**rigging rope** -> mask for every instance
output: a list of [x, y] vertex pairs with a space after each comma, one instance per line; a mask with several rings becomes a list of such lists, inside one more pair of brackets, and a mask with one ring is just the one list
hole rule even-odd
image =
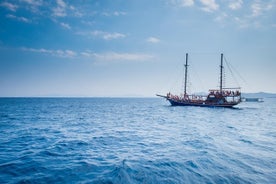
[[[232, 69], [234, 70], [234, 67], [229, 63], [228, 62], [226, 59], [225, 55], [224, 58], [224, 59], [227, 66], [233, 78], [240, 88], [240, 85], [233, 72]], [[242, 78], [238, 72], [236, 70], [236, 72], [239, 76], [241, 78], [242, 80]]]
[[196, 91], [199, 90], [205, 89], [205, 87], [203, 81], [202, 81], [200, 76], [197, 71], [196, 67], [191, 66], [194, 74], [195, 74], [195, 76], [196, 80], [200, 83], [199, 84], [200, 89], [197, 89], [195, 88], [194, 92], [202, 92], [200, 91]]

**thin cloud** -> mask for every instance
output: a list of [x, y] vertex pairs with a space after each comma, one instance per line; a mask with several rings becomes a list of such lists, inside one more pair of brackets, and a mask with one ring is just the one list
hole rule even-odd
[[52, 9], [53, 13], [54, 16], [57, 17], [65, 17], [67, 15], [66, 10], [67, 5], [66, 4], [63, 0], [56, 0], [57, 7], [55, 7]]
[[45, 54], [54, 56], [58, 57], [71, 58], [77, 56], [77, 53], [71, 50], [53, 50], [41, 48], [42, 49], [28, 48], [23, 47], [22, 49], [23, 51], [32, 52]]
[[149, 37], [149, 39], [148, 37], [146, 41], [150, 43], [159, 43], [160, 41], [158, 38], [154, 37]]
[[251, 5], [252, 15], [254, 17], [261, 15], [262, 11], [262, 8], [260, 2], [256, 2]]
[[118, 16], [122, 15], [126, 15], [128, 13], [121, 11], [115, 11], [113, 14], [113, 15]]
[[0, 4], [0, 6], [4, 7], [11, 11], [16, 12], [17, 8], [18, 10], [18, 5], [13, 4], [8, 2], [4, 2]]
[[[201, 9], [204, 11], [208, 12], [212, 12], [216, 10], [218, 10], [219, 6], [215, 1], [216, 0], [199, 0], [200, 2], [203, 6]], [[195, 5], [195, 0], [172, 0], [168, 1], [173, 5], [179, 7], [191, 7]]]
[[171, 0], [171, 2], [170, 0], [171, 4], [176, 5], [174, 6], [187, 7], [195, 5], [194, 4], [194, 0]]
[[98, 62], [108, 62], [133, 61], [137, 61], [135, 62], [142, 61], [148, 61], [153, 59], [155, 57], [152, 55], [140, 53], [125, 53], [111, 52], [99, 53], [93, 52], [89, 50], [78, 52], [71, 50], [63, 50], [59, 49], [55, 50], [49, 49], [39, 48], [41, 49], [21, 47], [21, 50], [27, 52], [31, 52], [43, 54], [57, 57], [68, 58], [73, 58], [77, 56], [80, 56], [92, 59]]
[[65, 17], [67, 15], [65, 9], [60, 7], [55, 7], [57, 8], [53, 8], [53, 15], [56, 17]]
[[267, 1], [265, 1], [255, 0], [245, 5], [245, 1], [239, 0], [234, 0], [236, 1], [232, 1], [228, 4], [228, 8], [234, 11], [229, 12], [220, 12], [218, 16], [213, 20], [222, 24], [220, 25], [223, 26], [233, 24], [238, 28], [241, 29], [253, 28], [258, 29], [263, 27], [270, 26], [263, 20], [267, 19], [274, 10], [275, 12], [275, 0]]
[[125, 15], [128, 13], [121, 11], [116, 11], [112, 12], [106, 12], [100, 13], [103, 15], [108, 17], [111, 16], [120, 16]]
[[33, 13], [37, 15], [41, 15], [42, 13], [41, 9], [39, 8], [42, 7], [43, 7], [44, 3], [46, 3], [45, 6], [48, 7], [46, 4], [48, 3], [44, 2], [42, 1], [44, 0], [18, 0], [21, 2], [20, 7], [21, 8], [25, 9], [32, 12]]
[[215, 11], [219, 9], [219, 5], [214, 1], [216, 0], [201, 0], [199, 1], [203, 4], [204, 8], [203, 6], [202, 10], [207, 12], [211, 12]]
[[43, 2], [42, 0], [21, 0], [19, 1], [24, 2], [33, 6], [40, 6], [44, 3]]
[[106, 61], [112, 61], [116, 60], [116, 61], [120, 60], [137, 61], [143, 61], [148, 60], [153, 58], [153, 56], [145, 54], [129, 53], [121, 53], [112, 52], [108, 53], [100, 54], [95, 54], [94, 56], [99, 59]]
[[77, 9], [77, 8], [72, 5], [69, 4], [69, 3], [62, 0], [56, 0], [56, 6], [50, 10], [52, 10], [52, 16], [57, 17], [65, 17], [69, 16], [76, 17], [82, 17], [85, 15]]
[[71, 26], [69, 24], [61, 22], [60, 24], [63, 28], [67, 29], [71, 29]]
[[253, 17], [257, 17], [263, 14], [263, 12], [267, 11], [272, 9], [273, 7], [272, 3], [264, 2], [260, 1], [256, 1], [251, 5], [251, 9], [252, 13], [251, 16]]
[[6, 17], [12, 19], [22, 22], [27, 23], [31, 23], [31, 20], [27, 18], [20, 16], [22, 17], [20, 17], [13, 15], [9, 14], [7, 15], [6, 16]]
[[231, 1], [230, 5], [229, 3], [229, 8], [233, 10], [236, 10], [241, 8], [243, 3], [243, 0], [238, 0], [234, 1]]
[[110, 62], [115, 61], [113, 62], [126, 61], [146, 61], [151, 60], [155, 57], [153, 56], [148, 54], [138, 53], [123, 53], [113, 52], [97, 53], [90, 51], [83, 51], [85, 52], [81, 52], [81, 54], [82, 56], [94, 59], [98, 62]]
[[251, 25], [253, 24], [249, 21], [250, 20], [243, 18], [245, 19], [242, 19], [238, 17], [234, 17], [234, 21], [238, 26], [238, 28], [243, 29], [247, 28]]
[[84, 16], [84, 14], [75, 7], [72, 5], [70, 5], [69, 8], [70, 13], [75, 17], [79, 17], [79, 18]]
[[214, 19], [215, 21], [219, 22], [223, 22], [224, 21], [229, 17], [227, 13], [224, 12], [222, 13]]
[[102, 38], [102, 39], [107, 40], [117, 39], [126, 37], [126, 35], [121, 33], [116, 32], [110, 33], [111, 32], [106, 32], [98, 30], [93, 30], [95, 31], [87, 32], [78, 32], [77, 34], [85, 36], [90, 36]]
[[94, 55], [95, 54], [89, 51], [84, 51], [80, 53], [82, 56], [87, 57], [93, 57]]
[[125, 35], [120, 33], [114, 32], [116, 33], [105, 33], [103, 36], [104, 39], [107, 40], [116, 39], [120, 38], [124, 38], [125, 36]]
[[62, 0], [58, 0], [56, 1], [58, 5], [59, 6], [65, 8], [67, 6], [65, 2]]

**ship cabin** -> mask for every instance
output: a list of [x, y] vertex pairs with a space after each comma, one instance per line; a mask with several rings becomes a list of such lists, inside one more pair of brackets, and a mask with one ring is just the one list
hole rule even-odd
[[222, 89], [213, 89], [209, 90], [209, 93], [206, 100], [207, 103], [217, 103], [221, 104], [229, 102], [240, 102], [241, 100], [241, 95], [240, 88], [224, 88]]

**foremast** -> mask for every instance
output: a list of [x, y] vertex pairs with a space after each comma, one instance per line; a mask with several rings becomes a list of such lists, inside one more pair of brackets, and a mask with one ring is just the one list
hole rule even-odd
[[219, 87], [221, 88], [219, 89], [221, 94], [222, 94], [223, 90], [223, 53], [221, 53], [221, 58], [220, 73], [220, 86]]
[[184, 66], [185, 66], [185, 72], [184, 87], [184, 96], [188, 95], [187, 94], [187, 75], [188, 69], [187, 71], [188, 65], [188, 53], [186, 53], [186, 62]]

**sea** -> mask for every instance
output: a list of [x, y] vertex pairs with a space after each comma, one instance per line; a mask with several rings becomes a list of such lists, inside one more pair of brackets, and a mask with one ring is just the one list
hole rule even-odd
[[223, 108], [189, 107], [180, 107], [170, 106], [169, 102], [161, 98], [0, 98], [0, 183], [46, 183], [117, 184], [146, 184], [219, 183], [276, 183], [276, 98], [265, 98], [263, 103], [251, 102], [243, 102], [233, 109]]

